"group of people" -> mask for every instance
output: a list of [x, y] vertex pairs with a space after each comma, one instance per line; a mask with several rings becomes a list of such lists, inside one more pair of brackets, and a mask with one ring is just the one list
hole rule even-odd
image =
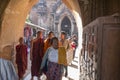
[[[31, 64], [31, 80], [33, 80], [33, 77], [36, 76], [37, 76], [38, 80], [40, 80], [40, 76], [41, 76], [43, 72], [46, 75], [47, 79], [48, 80], [62, 80], [63, 73], [64, 73], [66, 78], [68, 74], [67, 67], [68, 66], [63, 65], [58, 63], [58, 50], [60, 46], [64, 47], [66, 51], [70, 48], [71, 45], [74, 49], [76, 45], [74, 44], [70, 44], [71, 41], [67, 39], [66, 38], [66, 34], [65, 32], [61, 32], [60, 40], [56, 37], [55, 37], [53, 32], [51, 30], [48, 34], [48, 36], [44, 41], [43, 36], [43, 35], [42, 31], [38, 31], [37, 33], [37, 37], [35, 39], [31, 40], [30, 58], [31, 62], [32, 66]], [[19, 43], [16, 47], [16, 62], [18, 70], [18, 73], [19, 79], [22, 79], [24, 74], [25, 74], [25, 70], [27, 69], [27, 47], [24, 43], [24, 41], [22, 37], [19, 39]]]

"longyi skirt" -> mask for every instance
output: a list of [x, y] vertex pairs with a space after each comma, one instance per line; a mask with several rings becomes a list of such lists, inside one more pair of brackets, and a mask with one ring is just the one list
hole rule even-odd
[[47, 78], [47, 80], [62, 80], [62, 73], [61, 68], [62, 70], [62, 65], [52, 62], [48, 62], [48, 70], [46, 74]]

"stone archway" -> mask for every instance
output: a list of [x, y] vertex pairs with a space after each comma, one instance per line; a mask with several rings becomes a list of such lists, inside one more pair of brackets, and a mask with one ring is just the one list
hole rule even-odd
[[[3, 19], [0, 25], [1, 30], [0, 41], [0, 59], [1, 57], [3, 58], [9, 54], [9, 56], [12, 52], [11, 51], [6, 53], [3, 49], [6, 48], [8, 51], [9, 49], [5, 47], [9, 45], [13, 47], [12, 48], [17, 44], [19, 37], [23, 36], [24, 27], [24, 23], [26, 19], [26, 17], [28, 13], [32, 7], [38, 0], [15, 0], [17, 1], [13, 0], [10, 0], [10, 1], [7, 6], [3, 14], [3, 16], [4, 14]], [[71, 2], [68, 1], [70, 0], [63, 0], [63, 1], [71, 11], [73, 14], [77, 24], [78, 28], [78, 34], [79, 40], [78, 38], [79, 42], [78, 41], [79, 45], [76, 51], [76, 52], [80, 53], [82, 41], [82, 23], [80, 15], [80, 8], [78, 2], [78, 0], [71, 0]], [[77, 55], [78, 57], [80, 56], [78, 55]], [[79, 70], [79, 65], [78, 68]], [[13, 50], [14, 52], [14, 49]]]
[[[4, 47], [8, 45], [12, 45], [12, 47], [14, 43], [15, 45], [17, 41], [18, 42], [19, 37], [22, 36], [23, 36], [24, 27], [24, 23], [26, 19], [26, 17], [28, 13], [31, 8], [37, 1], [38, 0], [27, 0], [23, 1], [25, 0], [18, 1], [20, 0], [13, 1], [15, 0], [10, 0], [7, 4], [7, 6], [4, 11], [2, 15], [2, 20], [0, 26], [1, 30], [0, 33], [1, 31], [0, 38], [0, 53], [4, 53], [3, 50]], [[4, 3], [4, 1], [1, 1], [1, 3]]]
[[[73, 32], [73, 25], [71, 16], [68, 15], [68, 12], [66, 12], [59, 17], [61, 17], [59, 21], [58, 28], [58, 30], [59, 34], [62, 30], [62, 22], [65, 22], [63, 20], [66, 18], [69, 22], [70, 25], [69, 26], [71, 30], [69, 31], [71, 31], [70, 34]], [[68, 25], [67, 24], [67, 26], [68, 26]], [[64, 31], [64, 30], [63, 29], [63, 31]]]
[[[21, 1], [17, 0], [17, 1], [12, 0], [10, 1], [9, 1], [7, 6], [4, 12], [3, 13], [4, 17], [3, 15], [3, 19], [0, 25], [1, 27], [0, 45], [0, 53], [3, 53], [2, 50], [5, 46], [10, 45], [16, 44], [18, 41], [19, 37], [23, 36], [24, 23], [26, 19], [26, 17], [28, 13], [31, 8], [38, 0], [19, 0]], [[72, 12], [74, 16], [77, 23], [78, 28], [80, 29], [78, 29], [79, 33], [78, 31], [79, 35], [83, 34], [82, 33], [82, 26], [80, 26], [82, 23], [80, 17], [80, 6], [79, 8], [78, 0], [71, 0], [71, 2], [68, 1], [70, 0], [63, 0], [63, 1]], [[80, 36], [79, 37], [80, 42], [82, 42], [82, 36]]]
[[68, 33], [66, 34], [70, 36], [72, 31], [71, 27], [71, 23], [70, 19], [66, 16], [65, 16], [62, 21], [61, 24], [61, 31], [64, 31]]

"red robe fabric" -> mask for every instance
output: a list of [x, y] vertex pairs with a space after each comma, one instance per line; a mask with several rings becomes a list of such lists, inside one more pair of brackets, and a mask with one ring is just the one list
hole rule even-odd
[[32, 59], [33, 57], [32, 62], [31, 70], [32, 76], [39, 76], [39, 73], [42, 60], [44, 53], [44, 40], [40, 38], [41, 39], [37, 39], [37, 40], [33, 42], [32, 53]]
[[23, 44], [20, 44], [16, 46], [16, 62], [18, 70], [18, 74], [19, 78], [22, 78], [25, 73], [25, 71], [27, 68], [27, 46]]

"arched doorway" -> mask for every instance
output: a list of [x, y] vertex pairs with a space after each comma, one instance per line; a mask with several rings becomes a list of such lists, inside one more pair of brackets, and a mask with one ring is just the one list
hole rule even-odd
[[62, 21], [61, 24], [61, 31], [65, 31], [69, 37], [71, 34], [71, 23], [70, 19], [66, 16], [65, 16]]
[[[58, 18], [58, 17], [55, 16], [58, 16], [56, 13], [55, 15], [55, 11], [53, 12], [50, 14], [51, 13], [47, 13], [45, 14], [51, 15], [52, 13], [52, 16], [50, 16], [47, 18], [49, 21], [49, 18], [53, 17], [53, 20], [56, 20], [54, 21], [53, 22], [51, 18], [50, 21], [52, 25], [51, 27], [54, 28], [52, 30], [56, 29], [56, 30], [60, 31], [58, 30], [63, 31], [65, 31], [67, 33], [67, 37], [72, 40], [72, 36], [71, 36], [74, 29], [72, 28], [74, 28], [73, 23], [76, 22], [74, 18], [73, 20], [74, 14], [72, 14], [72, 11], [64, 11], [64, 13], [59, 15], [61, 17], [59, 17], [58, 22], [59, 20], [59, 26], [55, 26], [53, 25], [55, 21], [56, 22], [57, 22], [56, 18]], [[78, 68], [79, 64], [78, 66], [79, 62], [78, 59], [80, 58], [78, 57], [74, 57], [77, 59], [73, 61], [75, 62], [75, 61], [78, 63], [71, 65], [67, 66], [69, 67], [68, 70], [68, 78], [75, 79], [75, 80], [79, 78], [79, 66]], [[37, 11], [41, 12], [42, 11], [37, 10], [37, 6], [33, 8], [36, 8], [36, 12], [39, 12]], [[76, 76], [72, 76], [75, 75], [71, 72], [77, 73], [77, 75]], [[47, 22], [47, 20], [43, 20], [46, 21], [46, 22], [43, 23], [47, 24]], [[55, 34], [56, 37], [58, 37], [60, 36]], [[73, 68], [73, 65], [77, 67]], [[30, 78], [31, 77], [27, 78], [26, 79], [26, 80]], [[40, 19], [42, 19], [43, 15], [42, 16]], [[58, 27], [59, 27], [59, 29], [55, 28]], [[30, 19], [31, 21], [32, 23], [32, 19]], [[60, 11], [63, 12], [63, 10]], [[46, 2], [45, 4], [47, 5]], [[52, 11], [52, 6], [51, 9]], [[76, 32], [78, 31], [77, 29]], [[30, 14], [29, 16], [31, 16]], [[56, 32], [55, 30], [54, 32]], [[79, 56], [78, 54], [77, 56]], [[64, 7], [63, 8], [64, 10]], [[71, 14], [73, 15], [70, 15]], [[72, 57], [72, 54], [71, 55]]]
[[[37, 0], [28, 0], [24, 1], [20, 0], [22, 1], [9, 1], [5, 10], [3, 13], [4, 17], [2, 19], [0, 26], [1, 31], [0, 32], [1, 33], [0, 36], [0, 52], [3, 53], [4, 53], [3, 50], [4, 47], [9, 44], [12, 45], [16, 44], [18, 41], [19, 37], [23, 36], [24, 35], [23, 33], [24, 27], [24, 23], [26, 19], [26, 17], [29, 12], [31, 8], [32, 7], [33, 7], [36, 2], [37, 4]], [[75, 18], [77, 25], [78, 29], [79, 41], [82, 42], [82, 28], [81, 15], [80, 15], [81, 13], [78, 1], [77, 0], [69, 2], [71, 1], [68, 0], [62, 0], [71, 11], [73, 14]], [[3, 1], [1, 4], [4, 3]], [[21, 5], [22, 4], [24, 5]], [[5, 32], [7, 33], [4, 33]], [[80, 47], [81, 49], [81, 46]]]
[[[27, 15], [29, 11], [35, 2], [37, 2], [37, 0], [28, 0], [24, 1], [20, 0], [22, 1], [15, 1], [17, 2], [12, 1], [11, 0], [9, 5], [8, 3], [8, 7], [6, 9], [3, 20], [1, 25], [2, 25], [1, 29], [0, 44], [0, 53], [5, 53], [2, 50], [5, 46], [9, 44], [13, 46], [15, 46], [17, 44], [19, 37], [23, 36], [23, 28], [24, 30], [23, 26]], [[65, 1], [63, 0], [66, 4], [72, 11], [76, 20], [77, 26], [79, 25], [78, 33], [79, 37], [79, 42], [82, 42], [82, 38], [81, 36], [82, 32], [82, 28], [80, 14], [80, 10], [79, 5], [77, 0], [71, 1], [73, 2], [70, 2], [66, 0]], [[79, 47], [78, 52], [80, 52], [80, 48], [82, 47]], [[5, 34], [3, 33], [6, 32]], [[9, 53], [11, 53], [10, 51]]]

